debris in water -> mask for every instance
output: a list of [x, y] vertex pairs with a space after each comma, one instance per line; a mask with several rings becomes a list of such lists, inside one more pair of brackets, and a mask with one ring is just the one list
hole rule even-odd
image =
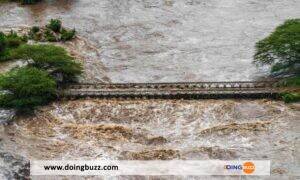
[[181, 158], [178, 150], [162, 149], [159, 150], [147, 150], [139, 152], [123, 152], [121, 155], [124, 157], [121, 159], [132, 160], [169, 160]]
[[252, 123], [241, 123], [243, 124], [234, 123], [226, 125], [221, 125], [210, 128], [205, 129], [200, 131], [199, 135], [214, 134], [220, 134], [225, 135], [238, 131], [242, 132], [247, 131], [251, 132], [256, 131], [267, 131], [268, 129], [268, 125], [272, 124], [270, 123], [272, 122], [256, 122]]
[[81, 139], [89, 138], [104, 139], [114, 140], [118, 141], [122, 141], [130, 139], [132, 136], [132, 130], [123, 126], [110, 124], [110, 125], [104, 124], [106, 125], [93, 125], [87, 124], [89, 125], [73, 124], [68, 124], [63, 127], [66, 131], [66, 132], [71, 134], [74, 138]]

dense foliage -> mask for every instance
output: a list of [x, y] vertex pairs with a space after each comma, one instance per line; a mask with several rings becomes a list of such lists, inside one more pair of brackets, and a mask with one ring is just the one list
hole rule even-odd
[[[0, 99], [0, 106], [7, 108], [14, 108], [21, 112], [34, 110], [32, 109], [37, 106], [46, 104], [55, 98], [56, 94], [56, 82], [45, 72], [36, 68], [28, 67], [21, 68], [15, 69], [6, 74], [0, 76], [0, 85], [2, 92]], [[2, 93], [4, 89], [5, 93]]]
[[[300, 87], [300, 19], [292, 19], [286, 21], [275, 30], [271, 35], [260, 41], [256, 45], [255, 62], [260, 65], [272, 65], [271, 74], [276, 77], [283, 77], [279, 84], [284, 87]], [[294, 90], [291, 92], [286, 92], [282, 94], [282, 97], [285, 102], [291, 102], [300, 101], [300, 92]]]
[[264, 39], [260, 41], [256, 44], [256, 48], [255, 61], [259, 64], [267, 64], [272, 65], [271, 73], [276, 76], [291, 76], [300, 75], [300, 19], [293, 19], [291, 20], [287, 20], [284, 24], [277, 27], [275, 31], [271, 35]]
[[74, 58], [68, 55], [66, 50], [61, 47], [56, 46], [52, 45], [26, 45], [21, 46], [14, 51], [11, 55], [16, 59], [20, 59], [31, 60], [30, 66], [45, 70], [54, 77], [55, 77], [58, 82], [61, 83], [71, 82], [76, 80], [76, 76], [82, 74], [82, 66], [78, 63], [74, 61]]
[[300, 101], [300, 93], [282, 93], [281, 95], [283, 100], [287, 103], [297, 102]]
[[63, 41], [67, 41], [72, 40], [75, 36], [76, 32], [75, 29], [71, 30], [67, 30], [63, 28], [61, 32], [61, 40]]
[[294, 77], [286, 78], [278, 82], [278, 86], [279, 85], [282, 87], [300, 87], [300, 76], [298, 76]]
[[[35, 45], [27, 44], [28, 36], [20, 36], [12, 31], [7, 34], [0, 32], [0, 61], [20, 59], [27, 61], [27, 66], [25, 67], [14, 69], [7, 73], [0, 75], [0, 108], [13, 108], [17, 110], [17, 112], [33, 112], [32, 110], [37, 106], [46, 104], [55, 99], [56, 93], [57, 85], [62, 85], [66, 83], [77, 81], [77, 76], [82, 73], [83, 69], [80, 63], [75, 62], [74, 58], [70, 56], [64, 48], [52, 45], [39, 44]], [[32, 27], [29, 33], [29, 38], [38, 41], [67, 41], [73, 39], [75, 36], [75, 30], [67, 30], [61, 27], [61, 23], [55, 20], [46, 27], [42, 28], [36, 26]]]
[[60, 32], [62, 27], [62, 22], [60, 20], [56, 19], [51, 19], [49, 23], [46, 27], [50, 29], [56, 33]]
[[11, 52], [16, 48], [17, 48], [21, 45], [27, 42], [27, 37], [25, 36], [21, 36], [23, 37], [16, 35], [18, 34], [13, 31], [12, 30], [9, 34], [5, 35], [4, 33], [0, 32], [0, 61], [12, 60], [11, 54]]

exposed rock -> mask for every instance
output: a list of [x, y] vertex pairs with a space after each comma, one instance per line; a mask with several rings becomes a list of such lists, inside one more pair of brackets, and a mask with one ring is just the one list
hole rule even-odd
[[12, 179], [21, 180], [25, 180], [30, 179], [30, 165], [28, 160], [23, 157], [7, 152], [0, 151], [0, 180], [3, 176], [4, 178], [2, 179], [14, 180]]
[[15, 115], [15, 111], [11, 110], [8, 110], [0, 109], [0, 125], [6, 124], [13, 119]]

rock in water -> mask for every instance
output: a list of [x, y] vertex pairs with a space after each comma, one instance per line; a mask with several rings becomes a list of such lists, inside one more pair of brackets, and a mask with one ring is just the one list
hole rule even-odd
[[0, 109], [0, 125], [7, 124], [12, 118], [13, 120], [14, 114], [15, 116], [15, 112], [14, 110], [10, 110]]
[[14, 155], [8, 152], [4, 152], [0, 150], [0, 179], [20, 179], [25, 180], [30, 179], [30, 166], [29, 161], [22, 157], [17, 155]]

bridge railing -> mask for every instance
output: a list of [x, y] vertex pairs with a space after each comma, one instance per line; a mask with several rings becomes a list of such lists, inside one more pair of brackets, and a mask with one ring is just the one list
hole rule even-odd
[[66, 88], [71, 89], [132, 89], [130, 88], [137, 89], [184, 89], [203, 88], [207, 89], [212, 88], [220, 88], [224, 89], [229, 88], [276, 88], [276, 81], [238, 81], [234, 82], [188, 82], [166, 83], [117, 83], [107, 84], [95, 83], [97, 84], [91, 83], [83, 83], [70, 85]]

